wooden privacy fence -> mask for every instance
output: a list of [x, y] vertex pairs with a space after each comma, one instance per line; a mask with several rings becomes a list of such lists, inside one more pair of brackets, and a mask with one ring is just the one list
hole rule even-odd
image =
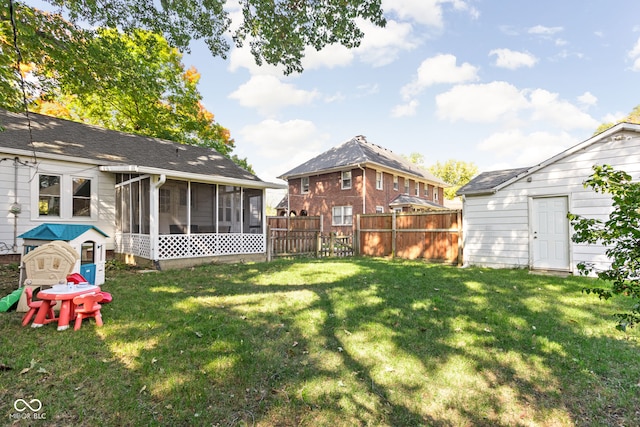
[[267, 255], [268, 259], [275, 257], [304, 256], [320, 257], [349, 256], [354, 255], [353, 236], [338, 236], [334, 233], [322, 233], [322, 216], [285, 217], [267, 217], [268, 224]]
[[462, 229], [461, 210], [423, 213], [368, 214], [359, 216], [357, 223], [356, 234], [360, 255], [377, 256], [389, 256], [407, 259], [421, 259], [458, 264], [462, 264]]

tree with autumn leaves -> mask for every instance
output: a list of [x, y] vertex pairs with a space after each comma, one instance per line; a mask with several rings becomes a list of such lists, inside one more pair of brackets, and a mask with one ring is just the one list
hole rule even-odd
[[[86, 31], [66, 21], [59, 16], [22, 6], [15, 8], [16, 36], [14, 40], [7, 10], [3, 11], [0, 39], [2, 70], [0, 74], [0, 107], [15, 111], [24, 111], [26, 105], [32, 111], [130, 133], [166, 139], [182, 143], [208, 147], [232, 158], [243, 167], [251, 169], [247, 161], [230, 155], [235, 145], [229, 130], [215, 121], [214, 115], [202, 105], [202, 97], [197, 86], [201, 76], [195, 68], [185, 68], [181, 62], [182, 54], [161, 36], [145, 30], [135, 30], [128, 34], [112, 29], [101, 28], [94, 31]], [[17, 63], [23, 76], [17, 75]], [[16, 60], [19, 51], [20, 61]]]

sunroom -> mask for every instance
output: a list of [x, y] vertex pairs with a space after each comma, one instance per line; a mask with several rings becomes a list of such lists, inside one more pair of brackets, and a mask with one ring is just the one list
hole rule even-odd
[[168, 176], [164, 174], [117, 172], [116, 176], [115, 225], [115, 253], [129, 262], [142, 263], [146, 260], [153, 262], [156, 268], [167, 268], [182, 267], [220, 260], [242, 260], [253, 259], [262, 260], [266, 255], [266, 216], [265, 197], [267, 188], [273, 188], [274, 184], [250, 180], [217, 177], [210, 177], [208, 181], [202, 176]]

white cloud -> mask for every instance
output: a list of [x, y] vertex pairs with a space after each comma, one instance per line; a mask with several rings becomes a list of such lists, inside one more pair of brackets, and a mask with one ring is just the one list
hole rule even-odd
[[[436, 96], [437, 114], [439, 118], [454, 122], [460, 120], [471, 122], [488, 123], [505, 122], [513, 120], [520, 122], [539, 121], [565, 131], [575, 129], [594, 129], [600, 124], [595, 119], [568, 101], [559, 99], [559, 95], [542, 89], [526, 90], [520, 90], [509, 83], [496, 81], [488, 84], [464, 85], [455, 86], [449, 91]], [[595, 98], [584, 94], [583, 99], [592, 102]]]
[[358, 20], [358, 24], [365, 35], [359, 47], [354, 50], [358, 58], [362, 61], [376, 67], [384, 66], [396, 60], [401, 51], [409, 51], [415, 49], [419, 44], [418, 40], [413, 33], [413, 27], [408, 23], [401, 23], [392, 20], [388, 20], [386, 26], [383, 28], [378, 27], [367, 21]]
[[243, 127], [239, 132], [242, 144], [238, 144], [236, 151], [240, 158], [248, 157], [253, 165], [257, 175], [263, 179], [271, 180], [322, 152], [329, 140], [328, 135], [321, 133], [313, 122], [305, 120], [291, 120], [287, 121], [265, 120], [259, 123]]
[[395, 106], [391, 112], [391, 116], [395, 118], [413, 116], [416, 114], [416, 110], [419, 105], [419, 101], [415, 100], [410, 100], [408, 103]]
[[525, 134], [519, 129], [506, 130], [508, 131], [498, 132], [493, 134], [479, 143], [477, 148], [483, 151], [488, 151], [492, 153], [495, 160], [508, 159], [508, 162], [497, 162], [491, 169], [511, 168], [529, 166], [533, 166], [554, 156], [578, 142], [566, 132], [562, 132], [557, 134], [541, 131]]
[[401, 89], [401, 93], [405, 100], [410, 98], [418, 94], [425, 88], [432, 85], [443, 83], [455, 84], [478, 80], [477, 72], [477, 68], [468, 63], [464, 63], [458, 66], [456, 56], [449, 54], [441, 54], [424, 60], [418, 68], [416, 77], [408, 84]]
[[330, 69], [349, 65], [354, 60], [354, 51], [338, 44], [336, 45], [329, 45], [319, 51], [312, 47], [308, 47], [305, 49], [304, 56], [302, 63], [304, 70], [308, 70], [324, 68], [328, 68]]
[[454, 122], [460, 120], [472, 122], [494, 122], [515, 116], [517, 112], [528, 106], [528, 102], [522, 92], [509, 83], [496, 81], [486, 84], [463, 85], [455, 86], [449, 91], [436, 96], [437, 114], [439, 118]]
[[495, 49], [489, 52], [489, 56], [496, 56], [496, 61], [495, 65], [499, 67], [514, 70], [521, 67], [532, 67], [537, 63], [538, 59], [533, 55], [527, 52], [520, 52], [504, 48], [502, 49]]
[[589, 107], [592, 106], [596, 106], [598, 100], [596, 96], [595, 96], [588, 91], [581, 95], [577, 98], [579, 102], [585, 106]]
[[441, 0], [383, 0], [382, 7], [386, 14], [394, 14], [399, 18], [405, 20], [411, 20], [421, 24], [439, 28], [443, 26]]
[[308, 91], [296, 89], [294, 85], [281, 82], [278, 78], [268, 75], [255, 75], [228, 96], [229, 98], [237, 100], [243, 107], [255, 108], [262, 114], [272, 114], [281, 108], [294, 105], [305, 105], [310, 103], [320, 95], [317, 91]]
[[640, 71], [640, 37], [636, 42], [634, 46], [628, 54], [628, 55], [633, 61], [632, 71]]
[[532, 91], [530, 95], [531, 107], [533, 109], [532, 118], [538, 120], [552, 124], [564, 130], [579, 129], [595, 129], [600, 123], [588, 114], [580, 110], [579, 108], [567, 101], [559, 99], [559, 95], [542, 89], [537, 89]]
[[606, 114], [603, 118], [603, 123], [615, 123], [619, 121], [624, 119], [628, 114], [620, 111], [612, 113], [610, 113]]
[[550, 36], [562, 31], [563, 31], [563, 27], [548, 27], [540, 25], [535, 25], [537, 26], [531, 27], [528, 29], [528, 33], [531, 34], [546, 36]]
[[479, 11], [468, 2], [463, 0], [383, 0], [382, 7], [386, 14], [396, 16], [400, 19], [415, 22], [419, 24], [437, 28], [443, 28], [443, 5], [450, 4], [455, 11], [468, 12], [472, 19], [477, 19], [479, 16]]

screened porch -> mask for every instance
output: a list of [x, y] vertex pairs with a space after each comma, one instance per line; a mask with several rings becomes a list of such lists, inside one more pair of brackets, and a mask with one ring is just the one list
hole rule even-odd
[[203, 257], [214, 257], [224, 255], [259, 254], [266, 251], [264, 202], [265, 192], [264, 188], [251, 188], [220, 183], [204, 183], [185, 180], [167, 179], [162, 176], [130, 174], [116, 174], [116, 224], [115, 247], [116, 253], [134, 256], [154, 261]]

